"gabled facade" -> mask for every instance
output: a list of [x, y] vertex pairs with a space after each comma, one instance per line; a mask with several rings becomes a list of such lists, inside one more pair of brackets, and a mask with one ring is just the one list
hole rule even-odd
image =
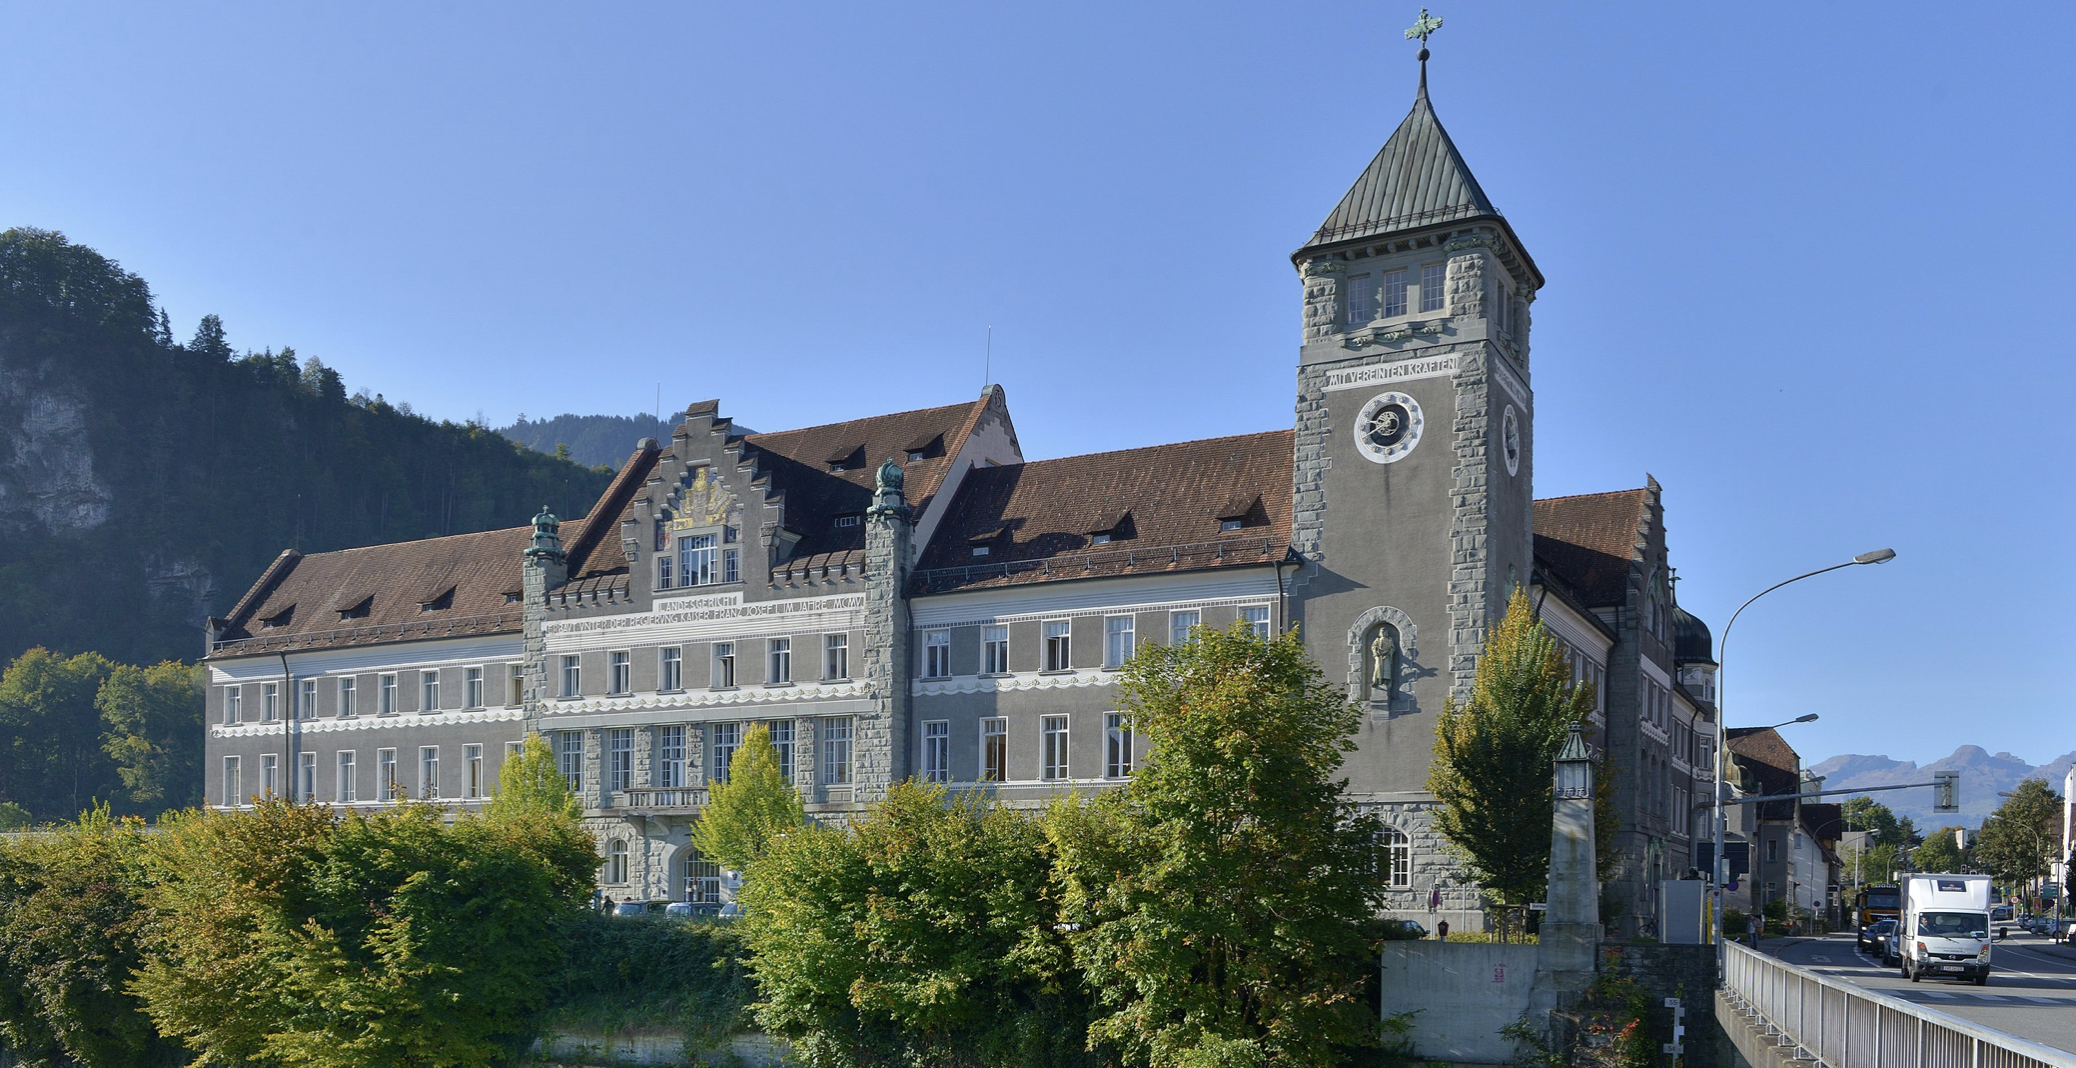
[[[1347, 794], [1389, 824], [1391, 909], [1411, 915], [1435, 906], [1460, 930], [1481, 925], [1478, 895], [1435, 832], [1426, 781], [1437, 714], [1470, 692], [1478, 651], [1514, 589], [1537, 581], [1545, 614], [1603, 696], [1594, 736], [1624, 767], [1626, 895], [1649, 897], [1645, 882], [1688, 865], [1679, 784], [1700, 759], [1679, 731], [1702, 714], [1674, 685], [1670, 589], [1656, 485], [1591, 504], [1532, 501], [1533, 425], [1528, 309], [1544, 280], [1511, 226], [1485, 195], [1435, 115], [1423, 80], [1410, 112], [1293, 260], [1302, 288], [1293, 418], [1287, 428], [1099, 454], [1026, 462], [1000, 388], [971, 401], [770, 434], [738, 429], [712, 400], [690, 406], [668, 442], [643, 441], [584, 518], [564, 524], [544, 508], [532, 527], [307, 557], [285, 554], [211, 635], [212, 709], [273, 677], [329, 693], [350, 676], [356, 693], [437, 675], [439, 687], [346, 717], [319, 700], [311, 719], [211, 727], [212, 799], [235, 805], [264, 788], [353, 805], [419, 792], [467, 805], [527, 730], [546, 735], [600, 839], [602, 889], [618, 898], [709, 900], [719, 875], [690, 851], [688, 831], [749, 725], [766, 725], [812, 814], [840, 820], [910, 776], [1033, 806], [1060, 792], [1122, 784], [1149, 755], [1119, 711], [1114, 671], [1140, 647], [1242, 623], [1267, 636], [1298, 626], [1312, 656], [1366, 713], [1345, 770]], [[264, 782], [243, 770], [275, 748], [313, 774]], [[368, 779], [378, 750], [386, 768], [424, 766], [437, 774]], [[350, 748], [358, 787], [344, 792], [330, 771]]]

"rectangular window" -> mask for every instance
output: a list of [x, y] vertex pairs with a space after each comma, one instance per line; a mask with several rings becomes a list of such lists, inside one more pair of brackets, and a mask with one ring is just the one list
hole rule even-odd
[[1006, 745], [1007, 739], [1006, 718], [992, 717], [980, 720], [981, 734], [981, 751], [980, 776], [982, 781], [997, 782], [1006, 781], [1007, 760]]
[[377, 800], [386, 802], [396, 800], [398, 796], [398, 785], [396, 765], [396, 750], [392, 748], [378, 749], [378, 765]]
[[713, 655], [713, 665], [711, 687], [718, 690], [736, 687], [735, 666], [735, 659], [732, 642], [717, 642], [712, 645]]
[[657, 785], [663, 788], [679, 788], [687, 785], [687, 728], [682, 725], [660, 727], [658, 734], [659, 763]]
[[1041, 778], [1048, 780], [1063, 780], [1069, 777], [1069, 717], [1065, 715], [1047, 715], [1042, 717], [1042, 747]]
[[1376, 317], [1376, 288], [1373, 276], [1366, 273], [1347, 277], [1347, 293], [1344, 303], [1346, 324], [1350, 326], [1360, 326], [1368, 323]]
[[1052, 671], [1070, 670], [1072, 666], [1071, 651], [1071, 629], [1069, 621], [1063, 620], [1045, 621], [1042, 626], [1045, 670]]
[[1201, 623], [1201, 614], [1198, 610], [1171, 611], [1170, 618], [1170, 644], [1179, 646], [1190, 641], [1191, 631]]
[[350, 718], [356, 716], [356, 680], [350, 676], [338, 680], [338, 705], [337, 716], [344, 718]]
[[579, 792], [583, 790], [584, 740], [582, 732], [574, 730], [555, 731], [554, 748], [558, 770], [573, 791]]
[[1408, 272], [1402, 268], [1385, 272], [1382, 289], [1383, 317], [1388, 318], [1405, 315], [1407, 311], [1408, 283]]
[[396, 673], [383, 673], [378, 678], [378, 712], [383, 715], [396, 714], [398, 681]]
[[949, 721], [938, 720], [923, 722], [922, 753], [922, 776], [924, 781], [932, 783], [946, 783], [950, 781], [949, 758]]
[[633, 784], [634, 732], [631, 728], [616, 728], [606, 731], [608, 756], [607, 789], [614, 792], [629, 790]]
[[928, 678], [943, 678], [951, 675], [950, 662], [950, 634], [948, 630], [926, 631], [924, 647], [924, 676]]
[[238, 685], [230, 685], [224, 689], [224, 724], [236, 724], [240, 722], [242, 690]]
[[1428, 264], [1422, 266], [1419, 284], [1419, 310], [1424, 313], [1441, 311], [1445, 306], [1445, 286], [1446, 264]]
[[823, 776], [824, 785], [845, 785], [851, 783], [851, 772], [852, 720], [848, 717], [832, 717], [823, 720], [821, 741]]
[[297, 694], [296, 719], [307, 720], [316, 717], [318, 679], [309, 679], [299, 680]]
[[440, 698], [440, 677], [438, 671], [423, 671], [421, 675], [421, 698], [419, 710], [422, 714], [437, 711], [441, 707]]
[[261, 688], [262, 704], [262, 721], [270, 723], [276, 721], [279, 714], [278, 704], [279, 696], [279, 683], [263, 683]]
[[656, 589], [661, 590], [667, 590], [673, 587], [673, 558], [667, 554], [662, 554], [657, 557], [657, 566]]
[[789, 783], [794, 781], [795, 729], [795, 721], [786, 720], [769, 723], [767, 728], [769, 738], [782, 774]]
[[343, 804], [357, 802], [357, 787], [355, 757], [354, 751], [339, 751], [336, 755], [336, 775], [334, 797], [335, 802]]
[[1104, 715], [1105, 735], [1105, 776], [1109, 778], [1122, 778], [1130, 776], [1133, 770], [1132, 750], [1134, 738], [1133, 731], [1122, 713], [1112, 712]]
[[740, 581], [739, 550], [732, 548], [722, 550], [722, 575], [720, 581], [724, 583], [734, 583]]
[[1136, 654], [1135, 618], [1130, 615], [1108, 616], [1105, 621], [1105, 667], [1120, 668]]
[[718, 537], [710, 534], [681, 537], [678, 542], [678, 572], [680, 584], [687, 586], [707, 585], [715, 582], [714, 564]]
[[507, 664], [507, 682], [506, 707], [518, 707], [523, 705], [525, 696], [525, 665], [521, 663]]
[[297, 753], [297, 777], [294, 786], [295, 800], [306, 803], [315, 801], [315, 779], [317, 754], [313, 752]]
[[823, 678], [831, 680], [849, 679], [850, 675], [848, 656], [848, 633], [833, 633], [825, 635]]
[[484, 669], [480, 666], [464, 667], [464, 709], [479, 709], [485, 706]]
[[1766, 843], [1766, 861], [1770, 863], [1778, 861], [1778, 840], [1768, 840]]
[[560, 657], [560, 685], [559, 696], [567, 698], [581, 696], [581, 679], [580, 656], [573, 654], [567, 654]]
[[659, 653], [659, 669], [658, 674], [659, 690], [666, 692], [674, 692], [682, 689], [682, 648], [675, 646], [662, 648]]
[[418, 794], [420, 798], [429, 800], [439, 797], [438, 773], [439, 769], [438, 746], [422, 746], [420, 749]]
[[727, 782], [733, 757], [741, 745], [742, 727], [741, 723], [716, 723], [711, 726], [713, 760], [712, 769], [708, 777], [710, 781], [717, 784]]
[[790, 638], [773, 638], [768, 640], [767, 657], [767, 684], [777, 684], [790, 682]]
[[631, 693], [631, 678], [630, 655], [628, 651], [614, 651], [608, 653], [608, 673], [609, 693], [619, 695]]
[[226, 807], [242, 806], [249, 801], [243, 793], [241, 756], [224, 756], [223, 761], [223, 787], [222, 804]]
[[470, 799], [479, 799], [484, 796], [485, 790], [483, 748], [482, 744], [467, 744], [463, 746], [466, 772], [464, 797]]
[[1391, 887], [1402, 888], [1410, 886], [1410, 837], [1394, 828], [1386, 831], [1386, 884]]
[[1007, 626], [988, 626], [983, 629], [983, 651], [981, 673], [995, 675], [1009, 673], [1009, 630]]
[[1245, 606], [1240, 609], [1240, 617], [1248, 626], [1256, 637], [1266, 641], [1271, 637], [1270, 624], [1270, 609], [1266, 606]]
[[261, 772], [260, 793], [263, 798], [272, 799], [277, 796], [279, 767], [278, 755], [266, 754], [261, 756]]

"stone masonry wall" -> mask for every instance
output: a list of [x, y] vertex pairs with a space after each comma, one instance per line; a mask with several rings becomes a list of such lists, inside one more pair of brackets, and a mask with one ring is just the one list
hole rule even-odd
[[1452, 439], [1456, 464], [1452, 481], [1451, 572], [1449, 587], [1450, 629], [1448, 655], [1452, 699], [1460, 703], [1469, 700], [1476, 661], [1485, 639], [1489, 612], [1489, 456], [1491, 437], [1487, 394], [1489, 383], [1486, 350], [1467, 350], [1454, 377], [1456, 408]]
[[1735, 1061], [1727, 1055], [1721, 1032], [1714, 1022], [1715, 965], [1714, 946], [1698, 945], [1609, 942], [1601, 944], [1601, 975], [1634, 979], [1650, 993], [1650, 1010], [1645, 1019], [1653, 1052], [1672, 1040], [1673, 1010], [1664, 1005], [1666, 998], [1681, 998], [1686, 1032], [1683, 1065], [1687, 1068], [1728, 1068]]
[[882, 800], [891, 784], [907, 776], [910, 637], [908, 602], [905, 595], [913, 520], [905, 506], [892, 510], [873, 509], [866, 519], [866, 601], [863, 656], [864, 676], [871, 683], [874, 712], [856, 717], [853, 735], [853, 776], [855, 801], [862, 804]]

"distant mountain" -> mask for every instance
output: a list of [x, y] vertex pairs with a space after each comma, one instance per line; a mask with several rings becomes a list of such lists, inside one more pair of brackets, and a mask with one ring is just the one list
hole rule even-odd
[[[1933, 814], [1930, 788], [1876, 792], [1866, 795], [1885, 805], [1901, 817], [1909, 817], [1921, 832], [1949, 825], [1977, 826], [2003, 802], [1997, 794], [2009, 791], [2027, 778], [2044, 778], [2052, 790], [2060, 794], [2065, 774], [2076, 760], [2074, 751], [2036, 767], [2007, 752], [1990, 753], [1979, 746], [1963, 745], [1947, 757], [1922, 766], [1881, 756], [1847, 754], [1833, 757], [1808, 767], [1809, 772], [1824, 778], [1824, 790], [1856, 789], [1929, 782], [1937, 772], [1959, 772], [1961, 812], [1954, 814]], [[1827, 800], [1839, 801], [1851, 795], [1837, 795]]]
[[627, 459], [642, 438], [651, 437], [668, 444], [673, 425], [648, 415], [629, 416], [565, 414], [542, 420], [529, 420], [522, 414], [513, 425], [498, 429], [497, 433], [537, 451], [554, 455], [558, 445], [567, 445], [569, 459], [586, 466], [606, 465], [616, 468]]

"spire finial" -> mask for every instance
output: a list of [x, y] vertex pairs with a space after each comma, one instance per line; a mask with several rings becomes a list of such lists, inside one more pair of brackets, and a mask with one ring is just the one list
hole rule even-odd
[[1419, 17], [1414, 24], [1404, 32], [1405, 39], [1419, 39], [1422, 46], [1417, 57], [1420, 63], [1420, 90], [1424, 94], [1426, 87], [1426, 64], [1430, 54], [1426, 45], [1430, 35], [1444, 24], [1442, 18], [1430, 15], [1427, 9], [1423, 7]]

